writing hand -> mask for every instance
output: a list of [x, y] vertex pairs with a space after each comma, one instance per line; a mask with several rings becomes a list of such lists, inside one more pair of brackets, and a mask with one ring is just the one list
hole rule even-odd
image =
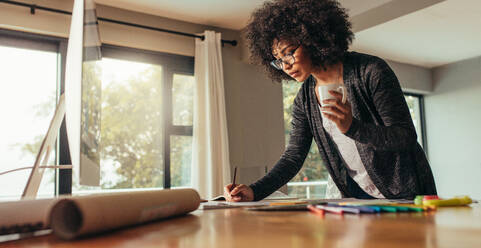
[[243, 184], [238, 184], [232, 189], [231, 189], [233, 185], [229, 184], [224, 187], [224, 196], [226, 200], [232, 202], [249, 201], [253, 201], [254, 199], [254, 193], [252, 189], [248, 186]]

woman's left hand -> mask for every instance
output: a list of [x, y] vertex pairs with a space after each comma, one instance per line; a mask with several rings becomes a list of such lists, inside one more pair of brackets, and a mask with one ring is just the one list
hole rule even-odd
[[326, 118], [334, 122], [338, 128], [342, 133], [346, 133], [349, 129], [352, 123], [352, 113], [350, 104], [346, 99], [346, 103], [342, 103], [342, 94], [336, 91], [331, 90], [328, 92], [336, 98], [334, 99], [329, 99], [323, 100], [322, 105], [330, 104], [330, 106], [321, 107], [321, 111]]

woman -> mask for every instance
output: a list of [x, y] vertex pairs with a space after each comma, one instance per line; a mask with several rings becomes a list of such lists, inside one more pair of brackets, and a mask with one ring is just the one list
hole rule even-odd
[[[246, 30], [246, 35], [253, 59], [265, 68], [274, 81], [295, 80], [303, 83], [293, 104], [292, 129], [288, 146], [278, 162], [268, 174], [250, 186], [238, 184], [233, 190], [229, 184], [224, 189], [224, 195], [228, 201], [242, 201], [261, 200], [285, 184], [299, 172], [314, 138], [330, 177], [328, 188], [337, 188], [342, 197], [368, 198], [412, 198], [418, 195], [427, 195], [436, 194], [436, 189], [432, 173], [424, 152], [417, 142], [417, 137], [410, 114], [397, 78], [386, 62], [377, 57], [359, 53], [346, 51], [354, 38], [346, 11], [334, 0], [278, 0], [265, 3], [262, 7], [254, 12]], [[338, 82], [345, 87], [347, 100], [342, 101], [343, 95], [335, 91], [328, 91], [334, 99], [321, 100], [317, 87]]]

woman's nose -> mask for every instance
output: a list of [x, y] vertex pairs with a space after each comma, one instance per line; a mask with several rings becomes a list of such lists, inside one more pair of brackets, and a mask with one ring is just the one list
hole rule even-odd
[[292, 64], [288, 63], [283, 61], [283, 67], [284, 71], [285, 71], [289, 70], [292, 66]]

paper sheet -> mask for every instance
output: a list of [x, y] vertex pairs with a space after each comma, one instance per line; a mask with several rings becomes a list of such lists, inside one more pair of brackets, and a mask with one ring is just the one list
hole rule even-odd
[[252, 207], [265, 206], [271, 204], [268, 202], [236, 202], [216, 201], [208, 201], [210, 202], [201, 203], [201, 207], [200, 208], [204, 210], [213, 209], [233, 208], [242, 207]]

